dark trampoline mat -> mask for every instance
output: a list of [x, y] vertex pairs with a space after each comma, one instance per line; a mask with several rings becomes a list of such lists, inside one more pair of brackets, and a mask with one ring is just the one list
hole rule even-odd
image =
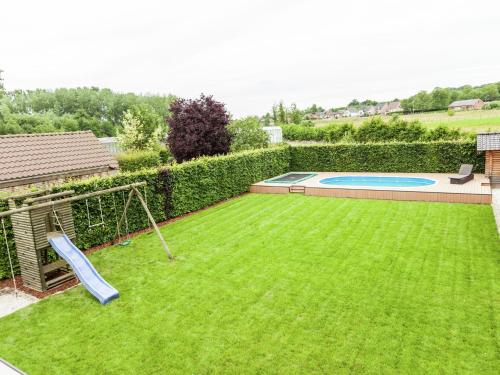
[[281, 176], [276, 177], [266, 181], [266, 182], [279, 183], [290, 183], [302, 181], [306, 179], [310, 178], [316, 175], [315, 173], [288, 173], [288, 174]]

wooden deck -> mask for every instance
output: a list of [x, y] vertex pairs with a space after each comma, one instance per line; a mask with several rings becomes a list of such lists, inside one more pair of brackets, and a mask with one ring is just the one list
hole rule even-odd
[[[371, 173], [319, 172], [316, 176], [295, 184], [284, 184], [259, 182], [250, 186], [250, 191], [256, 193], [270, 193], [274, 194], [297, 193], [302, 193], [306, 195], [352, 198], [417, 201], [424, 201], [458, 203], [491, 204], [492, 200], [491, 190], [488, 179], [483, 174], [476, 174], [475, 179], [462, 185], [449, 184], [449, 174], [423, 173], [419, 174], [399, 173]], [[394, 176], [427, 178], [437, 181], [434, 185], [418, 187], [379, 187], [357, 186], [338, 186], [321, 184], [319, 180], [336, 176]]]

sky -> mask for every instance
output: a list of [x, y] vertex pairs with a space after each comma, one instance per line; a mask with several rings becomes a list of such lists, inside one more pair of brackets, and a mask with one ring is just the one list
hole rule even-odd
[[500, 81], [500, 2], [496, 0], [343, 1], [301, 0], [158, 1], [100, 0], [46, 1], [4, 0], [0, 3], [0, 63], [7, 90], [89, 86], [107, 87], [120, 92], [172, 94], [192, 99], [204, 92], [223, 102], [234, 116], [262, 115], [280, 100], [303, 108], [314, 103], [328, 108], [345, 105], [352, 99], [393, 100], [437, 87], [472, 85]]

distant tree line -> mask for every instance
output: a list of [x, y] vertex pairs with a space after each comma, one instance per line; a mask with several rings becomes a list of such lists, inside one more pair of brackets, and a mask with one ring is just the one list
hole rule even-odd
[[[138, 112], [149, 118], [153, 117], [160, 120], [154, 120], [166, 127], [164, 119], [168, 116], [170, 103], [174, 98], [169, 95], [138, 95], [131, 93], [116, 93], [109, 89], [101, 89], [94, 87], [72, 88], [62, 88], [54, 90], [46, 90], [42, 89], [5, 91], [3, 87], [3, 81], [0, 80], [0, 134], [30, 133], [91, 130], [98, 136], [115, 136], [122, 127], [123, 116], [129, 111]], [[140, 106], [140, 111], [136, 108]]]
[[491, 101], [500, 100], [500, 82], [476, 86], [467, 85], [456, 88], [442, 88], [436, 87], [431, 92], [421, 91], [415, 95], [401, 101], [401, 106], [405, 112], [415, 112], [439, 110], [446, 109], [451, 102], [458, 100], [474, 99], [478, 98], [486, 102]]

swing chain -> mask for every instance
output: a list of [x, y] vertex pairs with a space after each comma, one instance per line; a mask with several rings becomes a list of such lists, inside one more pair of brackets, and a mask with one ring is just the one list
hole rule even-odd
[[93, 224], [91, 222], [89, 206], [88, 199], [85, 199], [86, 205], [87, 214], [88, 222], [88, 227], [90, 228], [94, 227], [101, 226], [105, 225], [104, 220], [102, 207], [101, 198], [100, 196], [97, 196], [101, 221], [97, 223]]

